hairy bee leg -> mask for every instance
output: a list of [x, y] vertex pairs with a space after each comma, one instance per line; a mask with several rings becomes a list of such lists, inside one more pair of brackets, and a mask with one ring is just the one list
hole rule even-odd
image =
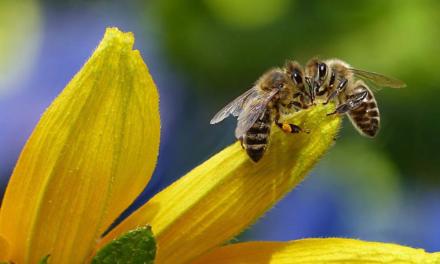
[[290, 110], [295, 109], [293, 110], [299, 111], [304, 109], [308, 109], [310, 106], [310, 102], [306, 101], [306, 97], [309, 98], [308, 95], [302, 92], [298, 92], [294, 94], [293, 97], [294, 100], [285, 105], [282, 106]]
[[297, 125], [286, 123], [279, 123], [277, 122], [276, 124], [280, 129], [286, 133], [298, 133], [302, 132], [309, 133], [311, 132], [308, 130], [304, 130], [300, 127]]
[[293, 109], [298, 111], [304, 109], [308, 108], [306, 107], [300, 102], [297, 102], [295, 101], [290, 103], [285, 107], [290, 110]]
[[286, 123], [287, 122], [281, 122], [279, 121], [280, 117], [280, 115], [278, 111], [275, 117], [275, 123], [283, 132], [288, 133], [298, 133], [303, 132], [308, 133], [311, 131], [307, 130], [304, 130], [300, 127], [298, 125]]
[[329, 116], [335, 114], [343, 114], [351, 110], [353, 110], [360, 106], [362, 102], [366, 97], [368, 95], [368, 91], [364, 91], [358, 93], [351, 96], [345, 103], [340, 105], [336, 108], [334, 112], [327, 114], [327, 116]]
[[310, 130], [306, 129], [302, 129], [301, 127], [297, 125], [284, 122], [280, 122], [277, 120], [276, 119], [276, 124], [283, 132], [288, 133], [297, 133], [304, 132], [308, 134], [309, 132], [310, 134]]
[[328, 96], [326, 100], [323, 104], [324, 105], [328, 104], [330, 101], [331, 100], [337, 96], [342, 92], [344, 91], [347, 85], [348, 81], [346, 78], [342, 78], [339, 83], [337, 88]]

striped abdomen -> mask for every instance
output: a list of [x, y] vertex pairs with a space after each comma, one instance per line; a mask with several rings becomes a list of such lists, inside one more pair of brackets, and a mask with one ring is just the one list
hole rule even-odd
[[377, 103], [372, 92], [368, 88], [363, 86], [362, 88], [367, 90], [368, 94], [361, 104], [355, 109], [348, 112], [348, 117], [349, 115], [351, 121], [360, 133], [366, 136], [371, 137], [375, 137], [379, 131], [380, 125], [380, 115]]
[[258, 119], [246, 133], [243, 138], [242, 144], [248, 155], [254, 162], [258, 162], [264, 154], [266, 150], [268, 145], [271, 126], [272, 121], [271, 112], [268, 108], [263, 115]]

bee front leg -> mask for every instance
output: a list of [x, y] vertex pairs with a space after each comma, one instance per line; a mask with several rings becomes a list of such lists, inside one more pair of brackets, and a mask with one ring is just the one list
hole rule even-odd
[[335, 114], [343, 114], [347, 112], [355, 109], [360, 106], [362, 102], [366, 97], [368, 95], [368, 91], [363, 91], [361, 92], [360, 92], [351, 96], [346, 102], [340, 105], [336, 108], [334, 112], [327, 114], [327, 116], [329, 116]]
[[348, 81], [347, 79], [343, 78], [342, 78], [339, 83], [337, 88], [328, 96], [326, 100], [323, 104], [325, 105], [329, 103], [330, 101], [331, 100], [337, 96], [342, 92], [344, 91], [347, 85]]

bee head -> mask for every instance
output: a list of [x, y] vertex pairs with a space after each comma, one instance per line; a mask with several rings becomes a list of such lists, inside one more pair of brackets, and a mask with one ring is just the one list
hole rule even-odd
[[318, 74], [318, 70], [319, 60], [315, 58], [313, 58], [307, 62], [305, 69], [305, 80], [307, 87], [312, 103], [313, 103], [316, 94], [315, 93], [315, 89], [317, 85]]
[[297, 87], [302, 88], [304, 85], [304, 73], [300, 64], [295, 61], [288, 61], [285, 66], [286, 72], [287, 74], [293, 82]]
[[312, 94], [313, 99], [319, 91], [321, 87], [324, 83], [326, 79], [328, 72], [328, 68], [327, 64], [315, 58], [309, 61], [306, 66], [306, 82]]

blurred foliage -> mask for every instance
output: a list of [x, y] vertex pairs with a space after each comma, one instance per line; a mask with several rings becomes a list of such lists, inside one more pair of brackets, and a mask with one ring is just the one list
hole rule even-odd
[[[195, 1], [191, 3], [172, 0], [155, 1], [158, 12], [154, 12], [160, 21], [163, 37], [171, 59], [181, 66], [195, 80], [199, 82], [197, 88], [202, 89], [208, 85], [230, 92], [234, 90], [242, 90], [249, 86], [261, 73], [271, 67], [283, 64], [286, 59], [295, 58], [303, 62], [310, 57], [318, 54], [325, 55], [333, 55], [331, 47], [334, 39], [363, 30], [371, 19], [383, 17], [393, 7], [385, 2], [377, 2], [374, 6], [367, 2], [357, 2], [347, 1], [338, 4], [327, 2], [290, 1], [286, 2], [282, 1], [250, 1], [248, 6], [242, 6], [242, 1], [227, 1], [221, 5], [216, 1]], [[281, 11], [270, 7], [267, 15], [276, 15], [264, 20], [251, 19], [255, 21], [250, 28], [248, 18], [257, 10], [256, 17], [266, 15], [261, 10], [268, 9], [267, 5], [282, 4]], [[237, 13], [237, 9], [248, 10]], [[354, 8], [361, 12], [353, 12]], [[352, 27], [353, 23], [360, 27]]]
[[0, 3], [0, 89], [0, 95], [6, 91], [12, 88], [13, 81], [23, 79], [35, 59], [36, 52], [38, 50], [41, 28], [40, 10], [37, 2], [32, 0], [24, 0], [20, 1], [8, 0], [1, 0]]
[[[439, 183], [440, 156], [436, 153], [440, 146], [440, 141], [437, 136], [440, 132], [440, 125], [437, 121], [440, 111], [436, 106], [437, 88], [440, 78], [436, 66], [440, 58], [440, 35], [439, 28], [434, 25], [440, 25], [440, 2], [432, 0], [414, 1], [304, 1], [231, 1], [210, 0], [192, 1], [163, 0], [153, 2], [146, 6], [148, 17], [153, 16], [158, 23], [158, 32], [171, 62], [178, 66], [191, 81], [193, 89], [215, 103], [215, 107], [209, 106], [212, 112], [248, 88], [268, 68], [282, 65], [286, 59], [292, 58], [304, 63], [311, 57], [317, 55], [323, 58], [338, 57], [349, 62], [355, 67], [379, 72], [400, 78], [409, 85], [406, 89], [381, 91], [377, 96], [381, 108], [383, 124], [378, 144], [384, 146], [383, 150], [396, 162], [399, 172], [414, 180], [416, 174], [419, 180]], [[348, 135], [358, 136], [351, 130]]]
[[69, 7], [82, 5], [87, 4], [87, 5], [94, 4], [105, 4], [110, 2], [114, 2], [117, 0], [61, 0], [63, 1], [57, 0], [40, 0], [40, 1], [53, 8], [54, 7]]
[[344, 199], [345, 208], [352, 208], [345, 217], [350, 217], [354, 220], [346, 222], [353, 224], [352, 228], [358, 230], [363, 230], [360, 226], [364, 227], [365, 222], [370, 223], [373, 228], [382, 228], [382, 225], [391, 226], [395, 215], [400, 205], [399, 203], [402, 199], [402, 187], [399, 180], [399, 174], [392, 160], [378, 148], [373, 144], [364, 140], [355, 139], [353, 140], [340, 142], [323, 160], [318, 167], [318, 171], [321, 171], [324, 176], [328, 170], [333, 170], [334, 177], [325, 179], [327, 185], [344, 193], [342, 197], [357, 197], [357, 199]]
[[243, 0], [239, 1], [229, 0], [211, 0], [205, 1], [209, 11], [215, 18], [233, 28], [253, 30], [253, 27], [257, 29], [277, 21], [279, 17], [284, 15], [288, 9], [290, 3], [286, 0], [275, 0], [271, 1], [257, 0]]

